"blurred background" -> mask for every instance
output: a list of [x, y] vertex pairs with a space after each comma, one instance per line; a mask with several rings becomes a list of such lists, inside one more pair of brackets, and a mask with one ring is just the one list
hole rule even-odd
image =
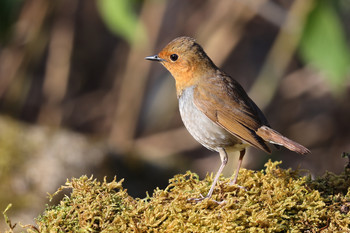
[[[101, 0], [95, 1], [73, 0], [1, 0], [0, 6], [0, 212], [10, 203], [14, 204], [8, 213], [13, 222], [29, 224], [44, 210], [48, 192], [52, 193], [69, 178], [86, 174], [101, 179], [106, 175], [108, 180], [125, 178], [124, 186], [133, 197], [143, 198], [156, 187], [165, 188], [169, 179], [175, 174], [190, 170], [199, 174], [202, 179], [207, 172], [216, 172], [220, 164], [219, 154], [207, 150], [195, 141], [184, 128], [178, 110], [174, 80], [160, 64], [144, 60], [145, 56], [155, 55], [172, 39], [184, 35], [196, 38], [216, 65], [235, 78], [264, 112], [272, 127], [288, 137], [311, 149], [312, 154], [301, 156], [283, 149], [274, 151], [271, 156], [253, 148], [249, 149], [243, 164], [244, 168], [260, 170], [268, 159], [283, 161], [282, 167], [308, 169], [312, 176], [322, 175], [326, 170], [340, 173], [348, 161], [340, 156], [342, 152], [350, 152], [350, 55], [349, 51], [350, 19], [350, 2], [346, 0], [205, 0]], [[231, 176], [239, 155], [232, 154], [224, 176]], [[0, 229], [4, 229], [4, 221], [0, 221]]]

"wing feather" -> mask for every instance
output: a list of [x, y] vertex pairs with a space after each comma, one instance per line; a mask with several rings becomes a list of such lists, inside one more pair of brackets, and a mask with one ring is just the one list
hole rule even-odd
[[242, 87], [234, 80], [230, 77], [220, 72], [216, 77], [209, 77], [204, 84], [196, 86], [194, 90], [194, 103], [207, 117], [235, 136], [248, 143], [269, 153], [271, 152], [265, 141], [255, 133], [262, 125], [268, 125], [268, 123], [262, 112], [248, 96]]

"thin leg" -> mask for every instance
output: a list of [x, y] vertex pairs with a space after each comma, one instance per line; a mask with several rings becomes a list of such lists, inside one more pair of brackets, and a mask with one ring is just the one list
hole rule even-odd
[[226, 152], [224, 148], [220, 148], [219, 151], [220, 156], [221, 160], [221, 164], [218, 171], [217, 172], [214, 178], [214, 180], [210, 189], [206, 197], [207, 198], [211, 198], [213, 192], [217, 182], [223, 170], [227, 163], [228, 159], [227, 153]]
[[245, 154], [245, 150], [246, 151], [244, 148], [241, 152], [240, 150], [239, 162], [238, 160], [238, 165], [234, 179], [230, 181], [230, 185], [234, 185], [236, 184], [239, 172], [240, 169], [242, 164], [243, 158]]
[[224, 148], [219, 148], [218, 152], [219, 152], [221, 160], [221, 164], [218, 171], [217, 172], [214, 178], [214, 180], [208, 193], [204, 198], [203, 196], [200, 198], [194, 198], [188, 199], [191, 201], [193, 200], [198, 202], [204, 200], [202, 199], [211, 198], [213, 192], [217, 182], [223, 170], [227, 163], [228, 159], [227, 153], [226, 152]]

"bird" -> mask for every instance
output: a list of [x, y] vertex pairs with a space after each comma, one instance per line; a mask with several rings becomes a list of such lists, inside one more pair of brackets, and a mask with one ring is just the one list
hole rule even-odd
[[292, 151], [302, 154], [309, 154], [310, 150], [296, 142], [282, 135], [278, 132], [271, 128], [264, 114], [248, 95], [240, 84], [233, 78], [218, 68], [205, 52], [202, 47], [192, 37], [182, 36], [176, 38], [167, 44], [157, 55], [145, 57], [145, 59], [161, 63], [171, 74], [175, 80], [177, 99], [178, 97], [180, 115], [184, 125], [190, 134], [201, 144], [209, 150], [218, 152], [221, 160], [221, 164], [215, 176], [209, 191], [207, 195], [191, 199], [198, 202], [208, 198], [211, 199], [213, 193], [217, 182], [228, 160], [228, 155], [227, 151], [239, 151], [239, 158], [235, 175], [230, 181], [230, 185], [237, 185], [237, 179], [247, 147], [252, 146], [262, 150], [268, 153], [272, 153], [268, 143], [274, 144], [278, 148], [282, 146]]

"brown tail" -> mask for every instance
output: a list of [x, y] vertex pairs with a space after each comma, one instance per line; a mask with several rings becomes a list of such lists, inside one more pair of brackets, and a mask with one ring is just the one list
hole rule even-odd
[[292, 151], [294, 151], [300, 154], [305, 154], [310, 153], [310, 150], [309, 150], [305, 147], [281, 135], [281, 134], [274, 130], [266, 126], [262, 126], [257, 130], [256, 134], [265, 140], [271, 143], [283, 146]]

